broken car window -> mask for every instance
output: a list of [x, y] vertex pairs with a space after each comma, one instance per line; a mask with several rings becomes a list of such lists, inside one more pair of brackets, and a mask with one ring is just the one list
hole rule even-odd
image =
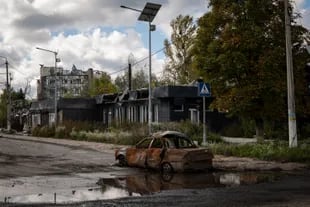
[[143, 140], [136, 145], [137, 148], [148, 148], [149, 147], [152, 140], [153, 139], [147, 138]]

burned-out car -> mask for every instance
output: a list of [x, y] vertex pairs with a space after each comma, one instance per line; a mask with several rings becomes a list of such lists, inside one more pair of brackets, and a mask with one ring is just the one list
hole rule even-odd
[[163, 132], [158, 132], [147, 138], [141, 140], [136, 146], [127, 148], [117, 149], [115, 152], [115, 157], [119, 164], [123, 166], [141, 167], [145, 168], [158, 169], [164, 172], [179, 172], [203, 170], [207, 170], [212, 168], [212, 164], [213, 154], [207, 149], [198, 148], [189, 137], [182, 133], [174, 131], [167, 131]]

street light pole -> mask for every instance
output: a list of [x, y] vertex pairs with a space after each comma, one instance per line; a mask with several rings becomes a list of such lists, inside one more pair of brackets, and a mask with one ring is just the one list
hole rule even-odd
[[288, 8], [288, 0], [284, 0], [285, 12], [285, 24], [286, 46], [286, 51], [287, 73], [287, 84], [288, 106], [288, 119], [289, 141], [289, 147], [297, 147], [297, 135], [296, 122], [295, 103], [294, 86], [293, 65], [292, 54], [291, 33], [291, 23]]
[[161, 6], [160, 4], [148, 3], [147, 2], [143, 10], [141, 10], [129, 7], [122, 5], [119, 7], [126, 9], [132, 10], [140, 13], [140, 15], [138, 19], [140, 21], [144, 21], [148, 22], [149, 26], [149, 75], [148, 98], [148, 122], [149, 134], [153, 133], [152, 132], [151, 126], [152, 120], [152, 91], [151, 80], [152, 82], [151, 73], [152, 68], [151, 51], [151, 32], [154, 31], [155, 31], [155, 25], [152, 25], [151, 23], [155, 17]]
[[152, 99], [152, 91], [151, 87], [152, 79], [151, 75], [152, 67], [151, 49], [151, 21], [149, 21], [149, 81], [148, 79], [149, 83], [148, 88], [149, 93], [148, 100], [148, 123], [149, 133], [151, 136], [152, 130], [151, 124], [152, 122], [152, 116], [153, 118], [152, 111], [152, 102], [151, 97]]
[[5, 59], [6, 71], [6, 82], [7, 98], [7, 130], [10, 131], [11, 129], [11, 119], [10, 121], [11, 115], [11, 100], [10, 102], [11, 96], [10, 85], [9, 81], [8, 64], [7, 58], [3, 56], [0, 56], [0, 57]]
[[55, 62], [54, 77], [54, 116], [55, 130], [57, 126], [57, 80], [56, 76], [57, 70], [57, 60], [58, 62], [57, 56], [58, 52], [42, 48], [38, 47], [36, 47], [36, 49], [48, 52], [53, 53], [55, 58]]

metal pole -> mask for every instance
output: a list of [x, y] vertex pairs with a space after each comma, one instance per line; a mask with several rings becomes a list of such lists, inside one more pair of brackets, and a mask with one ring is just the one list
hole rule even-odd
[[10, 131], [11, 129], [11, 119], [10, 121], [11, 113], [11, 95], [9, 79], [8, 64], [7, 58], [3, 56], [0, 56], [0, 57], [5, 59], [6, 71], [6, 88], [7, 92], [6, 97], [7, 104], [6, 102], [7, 110], [7, 130]]
[[55, 95], [54, 96], [54, 112], [55, 116], [54, 114], [55, 127], [55, 131], [56, 133], [57, 123], [57, 74], [56, 76], [57, 70], [57, 52], [54, 52], [55, 58], [55, 64], [54, 79], [55, 80], [54, 91]]
[[205, 104], [206, 106], [205, 100], [205, 96], [203, 96], [203, 141], [202, 145], [205, 146], [207, 145], [206, 142], [207, 137], [206, 132], [206, 115]]
[[152, 102], [151, 97], [152, 99], [151, 82], [151, 62], [152, 64], [151, 57], [151, 23], [149, 20], [149, 89], [148, 106], [148, 118], [149, 134], [153, 133], [152, 132], [151, 126], [152, 120]]
[[6, 81], [7, 97], [7, 130], [10, 131], [11, 129], [11, 123], [10, 119], [11, 115], [11, 108], [10, 101], [11, 103], [10, 98], [11, 98], [10, 91], [9, 77], [8, 68], [8, 63], [7, 58], [5, 63], [6, 65]]
[[55, 61], [54, 78], [54, 82], [55, 80], [54, 87], [54, 115], [55, 129], [56, 131], [57, 123], [57, 75], [56, 77], [57, 69], [57, 54], [59, 54], [55, 51], [50, 50], [38, 47], [36, 47], [36, 49], [48, 52], [53, 53], [55, 57]]
[[285, 23], [286, 45], [286, 51], [287, 73], [287, 84], [288, 106], [288, 117], [289, 139], [289, 147], [297, 147], [297, 139], [296, 120], [295, 105], [294, 84], [293, 67], [291, 39], [291, 24], [290, 17], [288, 11], [288, 0], [284, 0], [285, 8]]

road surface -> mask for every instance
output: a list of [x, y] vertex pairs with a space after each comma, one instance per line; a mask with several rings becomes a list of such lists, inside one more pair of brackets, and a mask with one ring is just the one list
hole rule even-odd
[[[87, 207], [100, 206], [300, 206], [310, 206], [310, 174], [308, 170], [281, 173], [277, 172], [227, 172], [223, 171], [198, 174], [188, 174], [162, 175], [144, 170], [129, 168], [121, 168], [114, 165], [113, 145], [50, 139], [12, 136], [7, 139], [4, 134], [0, 139], [0, 206], [54, 206], [53, 201], [60, 206], [83, 206]], [[72, 204], [62, 204], [65, 202], [75, 202]], [[250, 162], [246, 158], [242, 162]], [[51, 204], [40, 204], [46, 202]]]

